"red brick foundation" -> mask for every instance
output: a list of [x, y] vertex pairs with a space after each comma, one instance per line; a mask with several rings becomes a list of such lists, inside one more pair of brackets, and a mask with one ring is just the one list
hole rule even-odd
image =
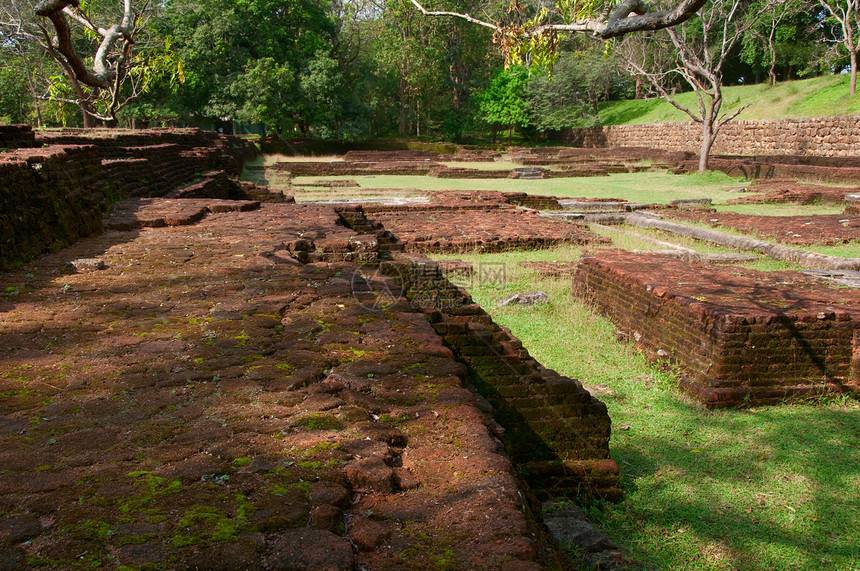
[[860, 391], [857, 375], [857, 332], [860, 321], [860, 293], [853, 290], [830, 288], [798, 272], [756, 272], [739, 268], [720, 271], [658, 255], [639, 255], [615, 250], [583, 258], [572, 283], [575, 293], [594, 302], [601, 313], [629, 332], [644, 349], [676, 359], [690, 372], [681, 385], [711, 408], [745, 403], [777, 403], [786, 398], [820, 394], [832, 391]]

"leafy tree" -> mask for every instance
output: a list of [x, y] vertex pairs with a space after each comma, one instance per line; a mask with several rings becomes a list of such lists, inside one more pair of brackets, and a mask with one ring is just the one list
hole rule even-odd
[[136, 7], [132, 0], [123, 0], [118, 12], [114, 2], [97, 1], [82, 4], [75, 0], [43, 0], [37, 3], [29, 0], [0, 3], [0, 24], [3, 28], [2, 39], [4, 48], [17, 48], [20, 53], [37, 46], [51, 57], [56, 64], [55, 71], [38, 83], [46, 85], [44, 92], [34, 96], [76, 105], [82, 111], [84, 126], [93, 126], [97, 120], [116, 122], [118, 112], [131, 101], [148, 91], [153, 81], [166, 76], [177, 82], [182, 80], [181, 63], [165, 44], [152, 41], [147, 32], [147, 24], [155, 8], [145, 1]]
[[295, 88], [296, 79], [294, 73], [288, 67], [278, 63], [272, 58], [267, 57], [249, 61], [245, 65], [244, 73], [236, 77], [235, 81], [229, 85], [229, 96], [238, 103], [235, 113], [237, 120], [249, 123], [262, 123], [280, 133], [289, 132], [293, 127], [293, 117], [283, 112], [293, 104], [291, 95]]
[[11, 66], [0, 68], [0, 91], [3, 95], [0, 99], [0, 122], [23, 123], [28, 121], [30, 108], [32, 100], [28, 93], [28, 88], [25, 76], [21, 74], [19, 69]]
[[592, 42], [591, 44], [578, 44], [571, 47], [580, 49], [573, 51], [561, 51], [551, 73], [533, 72], [528, 83], [528, 106], [532, 124], [540, 131], [557, 130], [574, 127], [587, 127], [599, 124], [598, 103], [609, 98], [610, 94], [618, 94], [630, 79], [614, 52], [607, 52]]
[[203, 114], [210, 116], [255, 118], [283, 134], [288, 134], [309, 124], [301, 109], [300, 79], [306, 62], [314, 58], [318, 52], [330, 50], [335, 26], [320, 5], [309, 0], [172, 0], [158, 26], [163, 34], [173, 36], [185, 66], [186, 81], [176, 97], [169, 103], [179, 116]]
[[842, 48], [848, 52], [850, 71], [850, 80], [849, 95], [856, 94], [858, 59], [858, 49], [860, 49], [860, 0], [819, 0], [821, 5], [836, 25], [830, 26], [833, 33], [833, 38]]
[[521, 68], [513, 68], [509, 70], [500, 70], [492, 80], [488, 88], [478, 95], [479, 107], [483, 119], [494, 126], [504, 126], [508, 128], [508, 141], [510, 144], [513, 127], [526, 127], [529, 123], [529, 115], [526, 100], [526, 91], [528, 84], [528, 72]]
[[815, 28], [814, 23], [815, 16], [809, 13], [809, 3], [802, 0], [786, 0], [770, 5], [742, 39], [741, 60], [758, 68], [766, 70], [770, 85], [775, 85], [777, 78], [776, 70], [779, 65], [788, 70], [800, 67], [808, 72], [815, 58], [814, 54], [821, 47], [818, 38], [810, 37], [809, 31]]
[[[497, 58], [486, 57], [491, 45], [491, 34], [466, 22], [423, 17], [414, 10], [408, 0], [389, 0], [381, 6], [381, 13], [364, 23], [372, 39], [368, 44], [366, 63], [370, 76], [374, 78], [378, 106], [376, 115], [383, 124], [395, 124], [398, 135], [438, 133], [449, 139], [461, 138], [475, 119], [474, 106], [469, 94], [485, 87], [491, 74], [501, 61]], [[453, 6], [478, 7], [476, 0], [447, 0]]]

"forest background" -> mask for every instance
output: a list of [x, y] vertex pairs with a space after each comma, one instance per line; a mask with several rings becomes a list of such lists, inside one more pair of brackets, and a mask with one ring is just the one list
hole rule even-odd
[[[407, 137], [467, 143], [501, 139], [535, 142], [560, 129], [601, 125], [601, 107], [606, 101], [645, 100], [691, 90], [682, 77], [669, 71], [678, 67], [678, 50], [666, 49], [665, 32], [634, 34], [619, 40], [601, 41], [579, 34], [559, 38], [550, 66], [508, 65], [494, 43], [493, 30], [457, 18], [424, 16], [407, 0], [177, 0], [134, 2], [134, 75], [118, 88], [120, 106], [106, 123], [129, 127], [183, 125], [252, 131], [287, 139], [311, 139], [352, 143], [380, 137]], [[798, 0], [745, 0], [743, 14], [759, 14], [732, 49], [720, 71], [723, 85], [755, 85], [787, 80], [844, 74], [851, 68], [852, 30], [847, 33], [823, 3]], [[29, 0], [0, 0], [0, 123], [28, 123], [38, 126], [82, 126], [82, 110], [63, 71], [40, 43], [36, 3]], [[435, 8], [479, 15], [494, 22], [510, 17], [509, 4], [458, 0], [441, 0]], [[91, 22], [115, 22], [123, 15], [121, 1], [85, 0], [76, 8]], [[71, 39], [82, 54], [95, 54], [101, 39], [94, 31], [77, 25]], [[631, 60], [655, 72], [659, 84], [632, 69]], [[537, 12], [541, 6], [523, 4], [520, 10]], [[689, 34], [696, 40], [696, 22], [691, 22]]]

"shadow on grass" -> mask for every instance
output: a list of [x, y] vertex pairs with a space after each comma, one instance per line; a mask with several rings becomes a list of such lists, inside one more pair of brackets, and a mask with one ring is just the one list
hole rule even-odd
[[855, 410], [804, 406], [707, 412], [690, 403], [667, 403], [673, 436], [634, 434], [620, 445], [616, 438], [613, 456], [622, 467], [622, 485], [627, 499], [619, 507], [604, 506], [605, 523], [636, 556], [662, 568], [813, 569], [852, 569], [860, 555], [857, 515], [860, 511], [860, 417]]
[[629, 123], [636, 120], [652, 111], [662, 103], [662, 99], [651, 99], [649, 100], [632, 100], [621, 103], [616, 103], [612, 105], [601, 105], [600, 116], [601, 124], [606, 125], [619, 125]]

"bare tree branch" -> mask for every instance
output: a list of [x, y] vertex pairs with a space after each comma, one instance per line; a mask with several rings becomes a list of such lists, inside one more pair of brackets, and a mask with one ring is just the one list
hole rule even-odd
[[[706, 0], [682, 0], [673, 10], [651, 11], [650, 6], [643, 0], [624, 0], [605, 21], [597, 18], [588, 18], [567, 24], [546, 24], [537, 26], [532, 30], [526, 32], [529, 37], [554, 32], [574, 32], [589, 33], [601, 39], [608, 39], [634, 32], [660, 29], [677, 25], [687, 20], [706, 4]], [[456, 17], [500, 32], [504, 29], [501, 24], [479, 19], [465, 13], [428, 10], [417, 0], [411, 0], [412, 4], [425, 15]]]

